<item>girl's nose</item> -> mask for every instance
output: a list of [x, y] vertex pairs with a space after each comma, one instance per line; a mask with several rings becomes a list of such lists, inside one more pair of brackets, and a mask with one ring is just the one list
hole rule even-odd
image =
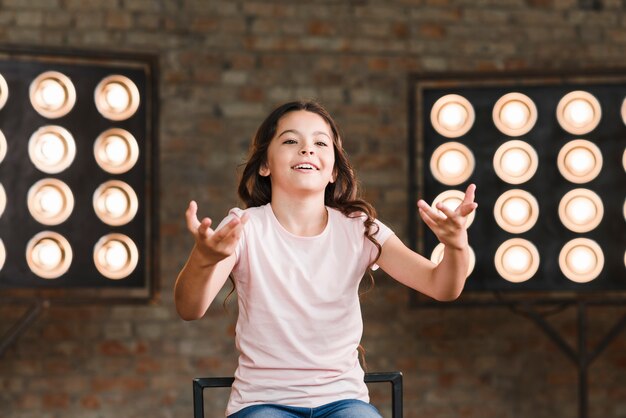
[[299, 152], [303, 155], [307, 155], [308, 154], [313, 155], [313, 150], [311, 150], [304, 148], [306, 149], [303, 149]]

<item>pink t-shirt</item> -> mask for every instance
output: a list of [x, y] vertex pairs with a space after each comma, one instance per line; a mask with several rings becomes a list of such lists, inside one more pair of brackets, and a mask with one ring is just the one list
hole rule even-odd
[[[235, 280], [238, 294], [239, 313], [236, 329], [236, 345], [240, 355], [226, 414], [230, 415], [245, 407], [262, 403], [271, 403], [304, 407], [314, 407], [342, 399], [358, 399], [368, 402], [369, 398], [363, 371], [359, 363], [357, 348], [362, 337], [363, 325], [357, 288], [367, 268], [377, 255], [377, 248], [364, 235], [363, 217], [349, 218], [333, 208], [328, 208], [328, 224], [320, 235], [309, 237], [296, 236], [284, 229], [274, 215], [271, 206], [267, 205], [246, 209], [249, 218], [236, 251], [237, 260], [232, 273]], [[374, 238], [382, 245], [394, 232], [376, 220], [379, 229]], [[244, 211], [235, 207], [220, 225], [224, 224], [234, 216], [242, 216]]]

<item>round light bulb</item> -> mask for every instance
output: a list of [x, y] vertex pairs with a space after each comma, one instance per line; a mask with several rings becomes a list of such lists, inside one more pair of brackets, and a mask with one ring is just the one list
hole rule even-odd
[[113, 82], [107, 85], [105, 93], [106, 100], [109, 106], [116, 111], [120, 112], [128, 108], [129, 104], [131, 100], [129, 93], [124, 86], [118, 83]]
[[564, 195], [559, 204], [559, 217], [564, 226], [574, 232], [587, 232], [597, 227], [603, 218], [604, 210], [603, 204], [599, 196], [591, 190], [580, 188], [569, 191]]
[[519, 238], [513, 238], [506, 241], [499, 246], [497, 250], [494, 258], [496, 269], [502, 278], [508, 281], [515, 283], [520, 283], [528, 280], [534, 276], [538, 269], [540, 260], [538, 250], [530, 241]]
[[588, 182], [596, 178], [602, 169], [603, 159], [601, 152], [597, 145], [587, 140], [577, 139], [569, 142], [560, 149], [557, 159], [558, 168], [562, 176], [571, 182], [580, 184]]
[[461, 136], [468, 132], [474, 122], [475, 116], [473, 107], [467, 99], [459, 95], [454, 94], [450, 94], [441, 97], [435, 102], [431, 110], [430, 117], [433, 128], [440, 134], [449, 138], [453, 138]]
[[104, 236], [98, 241], [94, 247], [93, 254], [93, 260], [98, 271], [104, 276], [110, 279], [117, 280], [128, 277], [135, 269], [137, 265], [139, 256], [137, 247], [133, 241], [127, 236], [119, 233], [113, 233]]
[[493, 163], [494, 169], [499, 178], [508, 183], [513, 184], [520, 184], [525, 182], [532, 178], [536, 172], [538, 165], [538, 155], [532, 146], [526, 142], [519, 140], [510, 140], [501, 145], [496, 151], [493, 158]]
[[105, 259], [108, 267], [114, 271], [119, 270], [125, 266], [128, 261], [129, 255], [124, 245], [118, 241], [112, 241], [108, 246], [105, 252]]
[[438, 119], [439, 123], [445, 127], [450, 130], [456, 130], [460, 128], [465, 122], [468, 116], [468, 114], [464, 107], [457, 103], [449, 103], [443, 107], [439, 113], [439, 117]]
[[604, 265], [604, 256], [600, 247], [595, 241], [585, 238], [576, 238], [566, 243], [561, 250], [559, 257], [559, 265], [564, 275], [569, 279], [578, 283], [585, 283], [593, 280], [598, 277], [602, 270]]
[[439, 146], [433, 153], [430, 160], [430, 168], [431, 172], [436, 179], [443, 184], [448, 185], [458, 185], [468, 180], [474, 170], [475, 164], [474, 156], [468, 147], [458, 142], [448, 142]]
[[599, 124], [601, 117], [601, 109], [600, 104], [596, 98], [590, 93], [583, 91], [572, 91], [561, 98], [557, 106], [556, 113], [557, 119], [561, 127], [566, 131], [575, 135], [582, 135], [592, 131]]
[[136, 215], [138, 208], [138, 201], [137, 196], [133, 189], [126, 183], [116, 180], [110, 180], [100, 185], [93, 194], [93, 206], [97, 216], [106, 224], [116, 226], [123, 225], [131, 221]]
[[41, 115], [47, 118], [59, 118], [69, 113], [76, 103], [76, 92], [73, 83], [68, 77], [61, 73], [54, 71], [48, 71], [41, 74], [32, 81], [29, 88], [30, 101], [34, 109]]
[[111, 216], [115, 217], [119, 217], [123, 215], [128, 209], [129, 204], [127, 195], [120, 189], [116, 188], [110, 188], [105, 195], [105, 202], [104, 204], [107, 211]]
[[61, 235], [55, 232], [49, 231], [44, 231], [39, 233], [29, 240], [26, 249], [26, 260], [31, 271], [40, 277], [46, 279], [54, 279], [64, 274], [70, 267], [72, 260], [72, 250], [67, 240]]
[[37, 197], [39, 201], [39, 205], [43, 212], [47, 213], [51, 215], [56, 215], [63, 210], [65, 200], [59, 189], [51, 186], [45, 186], [37, 193]]
[[592, 121], [594, 112], [592, 107], [588, 101], [580, 99], [577, 99], [572, 101], [566, 106], [565, 111], [566, 116], [575, 126], [579, 127], [584, 126]]
[[67, 95], [65, 89], [57, 80], [49, 79], [42, 82], [41, 89], [41, 97], [43, 102], [47, 107], [55, 109], [63, 105], [67, 99]]
[[136, 112], [140, 103], [140, 97], [138, 88], [132, 80], [127, 77], [120, 75], [112, 75], [106, 77], [99, 82], [94, 92], [94, 98], [96, 106], [101, 115], [108, 119], [118, 121], [127, 119], [133, 116]]
[[128, 157], [129, 152], [128, 147], [124, 139], [118, 136], [112, 136], [108, 138], [108, 141], [104, 149], [107, 157], [110, 162], [115, 165], [119, 165], [124, 162], [125, 162]]

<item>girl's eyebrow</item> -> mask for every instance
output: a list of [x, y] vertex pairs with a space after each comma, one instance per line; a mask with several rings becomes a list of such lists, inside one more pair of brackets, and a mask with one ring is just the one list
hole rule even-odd
[[[278, 135], [278, 137], [279, 137], [287, 133], [291, 133], [295, 134], [299, 136], [304, 136], [298, 130], [292, 129], [287, 129]], [[313, 134], [314, 136], [321, 135], [327, 136], [330, 140], [330, 136], [325, 132], [321, 131], [317, 131], [313, 132]]]

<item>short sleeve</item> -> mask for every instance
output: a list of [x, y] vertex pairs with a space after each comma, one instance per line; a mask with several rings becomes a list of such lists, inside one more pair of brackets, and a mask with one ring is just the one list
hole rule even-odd
[[[237, 207], [230, 209], [227, 215], [219, 224], [215, 229], [215, 232], [219, 230], [223, 227], [235, 217], [239, 217], [240, 218], [244, 215], [245, 211]], [[242, 234], [241, 238], [235, 250], [236, 259], [236, 263], [239, 261], [241, 250], [244, 246], [245, 234]]]
[[[378, 231], [375, 232], [373, 236], [380, 245], [382, 247], [386, 241], [390, 236], [394, 235], [394, 232], [388, 227], [377, 219], [374, 220], [376, 226], [378, 227]], [[371, 244], [370, 263], [374, 261], [378, 254], [378, 249], [372, 242]], [[380, 267], [376, 264], [373, 264], [371, 268], [372, 270], [376, 270]], [[371, 227], [374, 229], [376, 227]]]

